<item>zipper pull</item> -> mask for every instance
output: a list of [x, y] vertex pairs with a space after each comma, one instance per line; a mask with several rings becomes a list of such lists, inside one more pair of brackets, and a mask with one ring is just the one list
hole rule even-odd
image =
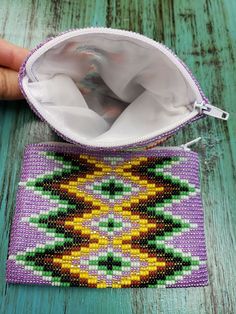
[[190, 151], [189, 146], [190, 146], [200, 141], [201, 139], [201, 137], [199, 137], [195, 139], [186, 143], [181, 145], [180, 147], [181, 147], [185, 150]]
[[229, 113], [218, 108], [210, 104], [202, 102], [202, 103], [195, 102], [194, 105], [194, 109], [196, 109], [201, 113], [203, 113], [210, 116], [224, 120], [227, 120], [229, 116]]

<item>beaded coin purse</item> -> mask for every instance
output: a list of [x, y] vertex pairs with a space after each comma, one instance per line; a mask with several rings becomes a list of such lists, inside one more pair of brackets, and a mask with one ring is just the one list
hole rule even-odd
[[42, 44], [31, 53], [21, 68], [20, 83], [22, 90], [32, 109], [60, 135], [73, 144], [59, 143], [46, 143], [29, 145], [26, 149], [18, 192], [15, 215], [12, 228], [7, 266], [7, 281], [13, 283], [44, 284], [59, 286], [112, 287], [181, 287], [207, 285], [206, 253], [205, 249], [203, 211], [200, 194], [198, 155], [185, 147], [152, 148], [185, 125], [206, 115], [210, 115], [226, 120], [229, 114], [212, 106], [204, 95], [196, 80], [184, 64], [168, 48], [141, 35], [125, 31], [101, 28], [91, 28], [67, 32]]

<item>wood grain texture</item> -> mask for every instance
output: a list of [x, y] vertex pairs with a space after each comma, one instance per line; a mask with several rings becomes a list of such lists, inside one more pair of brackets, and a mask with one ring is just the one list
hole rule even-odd
[[140, 289], [106, 290], [75, 288], [67, 289], [63, 288], [9, 285], [5, 284], [5, 267], [11, 222], [14, 211], [16, 191], [24, 146], [29, 143], [34, 143], [51, 140], [59, 140], [55, 134], [31, 112], [25, 101], [17, 102], [0, 102], [0, 313], [9, 314], [45, 313], [49, 314], [74, 313], [128, 313], [192, 313], [236, 313], [236, 272], [235, 268], [236, 264], [236, 142], [236, 31], [235, 24], [236, 0], [150, 0], [144, 1], [140, 0], [64, 0], [58, 1], [28, 0], [0, 0], [0, 35], [6, 39], [20, 45], [31, 48], [46, 37], [67, 29], [91, 26], [105, 26], [125, 29], [140, 32], [171, 47], [188, 65], [201, 83], [203, 90], [213, 103], [230, 112], [231, 116], [227, 123], [212, 118], [204, 119], [178, 133], [169, 143], [178, 145], [202, 135], [203, 141], [193, 149], [199, 152], [201, 163], [201, 173], [202, 193], [205, 210], [205, 226], [208, 254], [209, 286], [202, 288], [174, 289]]

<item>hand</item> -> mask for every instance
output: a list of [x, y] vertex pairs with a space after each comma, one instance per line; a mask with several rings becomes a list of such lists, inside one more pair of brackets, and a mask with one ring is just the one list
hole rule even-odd
[[0, 100], [11, 100], [22, 99], [23, 96], [18, 85], [18, 72], [21, 65], [24, 59], [25, 59], [29, 52], [28, 50], [14, 45], [0, 38]]

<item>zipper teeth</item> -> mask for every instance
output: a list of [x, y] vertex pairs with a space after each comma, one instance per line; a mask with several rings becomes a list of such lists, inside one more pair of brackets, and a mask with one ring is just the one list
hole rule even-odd
[[[149, 43], [154, 46], [158, 48], [165, 54], [165, 52], [159, 48], [162, 47], [170, 53], [176, 60], [186, 71], [189, 75], [197, 89], [198, 90], [203, 102], [209, 102], [209, 101], [202, 90], [199, 83], [193, 74], [184, 62], [168, 47], [162, 43], [156, 41], [141, 34], [131, 31], [108, 28], [100, 27], [102, 28], [92, 27], [80, 29], [70, 29], [64, 32], [59, 33], [57, 36], [48, 38], [44, 41], [37, 45], [31, 52], [24, 61], [20, 69], [19, 74], [19, 78], [21, 90], [25, 97], [30, 98], [26, 94], [22, 83], [22, 79], [26, 74], [26, 69], [27, 63], [34, 53], [40, 49], [44, 51], [43, 46], [48, 43], [52, 41], [60, 42], [61, 37], [69, 33], [71, 35], [64, 39], [72, 38], [74, 33], [79, 35], [85, 33], [88, 31], [96, 31], [102, 33], [105, 31], [112, 34], [114, 31], [119, 35], [123, 35], [124, 33], [132, 35], [132, 37], [144, 42]], [[85, 144], [81, 144], [76, 141], [69, 138], [59, 131], [54, 127], [50, 125], [53, 130], [60, 136], [64, 139], [74, 144], [78, 144], [82, 147], [86, 147], [92, 149], [96, 148], [99, 149], [113, 149], [115, 150], [136, 145], [134, 146], [142, 145], [140, 146], [147, 145], [155, 141], [171, 135], [182, 127], [192, 121], [198, 120], [205, 115], [196, 112], [196, 115], [191, 117], [189, 120], [183, 122], [179, 125], [161, 134], [148, 138], [142, 137], [136, 138], [136, 143], [130, 143], [120, 144], [116, 146], [109, 145], [103, 146], [98, 146], [90, 145], [89, 143]], [[30, 105], [32, 109], [42, 120], [47, 122], [34, 106], [32, 100], [31, 101]], [[175, 65], [177, 64], [172, 60]], [[31, 75], [33, 73], [30, 71]], [[58, 37], [58, 41], [56, 40]]]
[[[146, 151], [161, 150], [159, 151], [168, 150], [175, 150], [186, 151], [190, 151], [192, 150], [188, 147], [183, 146], [186, 144], [183, 144], [179, 146], [175, 146], [155, 147], [147, 149]], [[69, 143], [59, 142], [50, 141], [48, 142], [42, 142], [35, 144], [29, 144], [30, 147], [30, 145], [35, 146], [36, 145], [45, 146], [43, 145], [52, 146], [69, 147], [78, 147], [73, 144]], [[133, 149], [127, 150], [126, 148], [126, 151], [139, 152], [143, 151], [143, 149], [137, 150], [131, 150]]]
[[[131, 31], [115, 29], [102, 27], [86, 27], [88, 28], [78, 29], [70, 29], [64, 32], [58, 34], [57, 36], [53, 37], [47, 39], [36, 47], [33, 52], [35, 52], [35, 51], [43, 48], [43, 46], [53, 40], [59, 42], [62, 37], [67, 34], [70, 33], [70, 35], [66, 39], [72, 38], [74, 33], [80, 35], [87, 31], [96, 31], [100, 33], [106, 32], [109, 33], [115, 32], [119, 35], [130, 34], [134, 38], [142, 40], [143, 42], [150, 43], [150, 44], [159, 48], [161, 46], [166, 49], [169, 53], [173, 55], [178, 62], [180, 64], [184, 67], [197, 87], [198, 90], [204, 101], [208, 101], [208, 100], [203, 91], [199, 83], [193, 74], [184, 62], [168, 47], [164, 44], [154, 40], [141, 34]], [[32, 55], [31, 53], [30, 56], [26, 59], [28, 60]], [[30, 72], [34, 77], [36, 79], [32, 72], [30, 70]], [[46, 51], [48, 50], [47, 48]]]

